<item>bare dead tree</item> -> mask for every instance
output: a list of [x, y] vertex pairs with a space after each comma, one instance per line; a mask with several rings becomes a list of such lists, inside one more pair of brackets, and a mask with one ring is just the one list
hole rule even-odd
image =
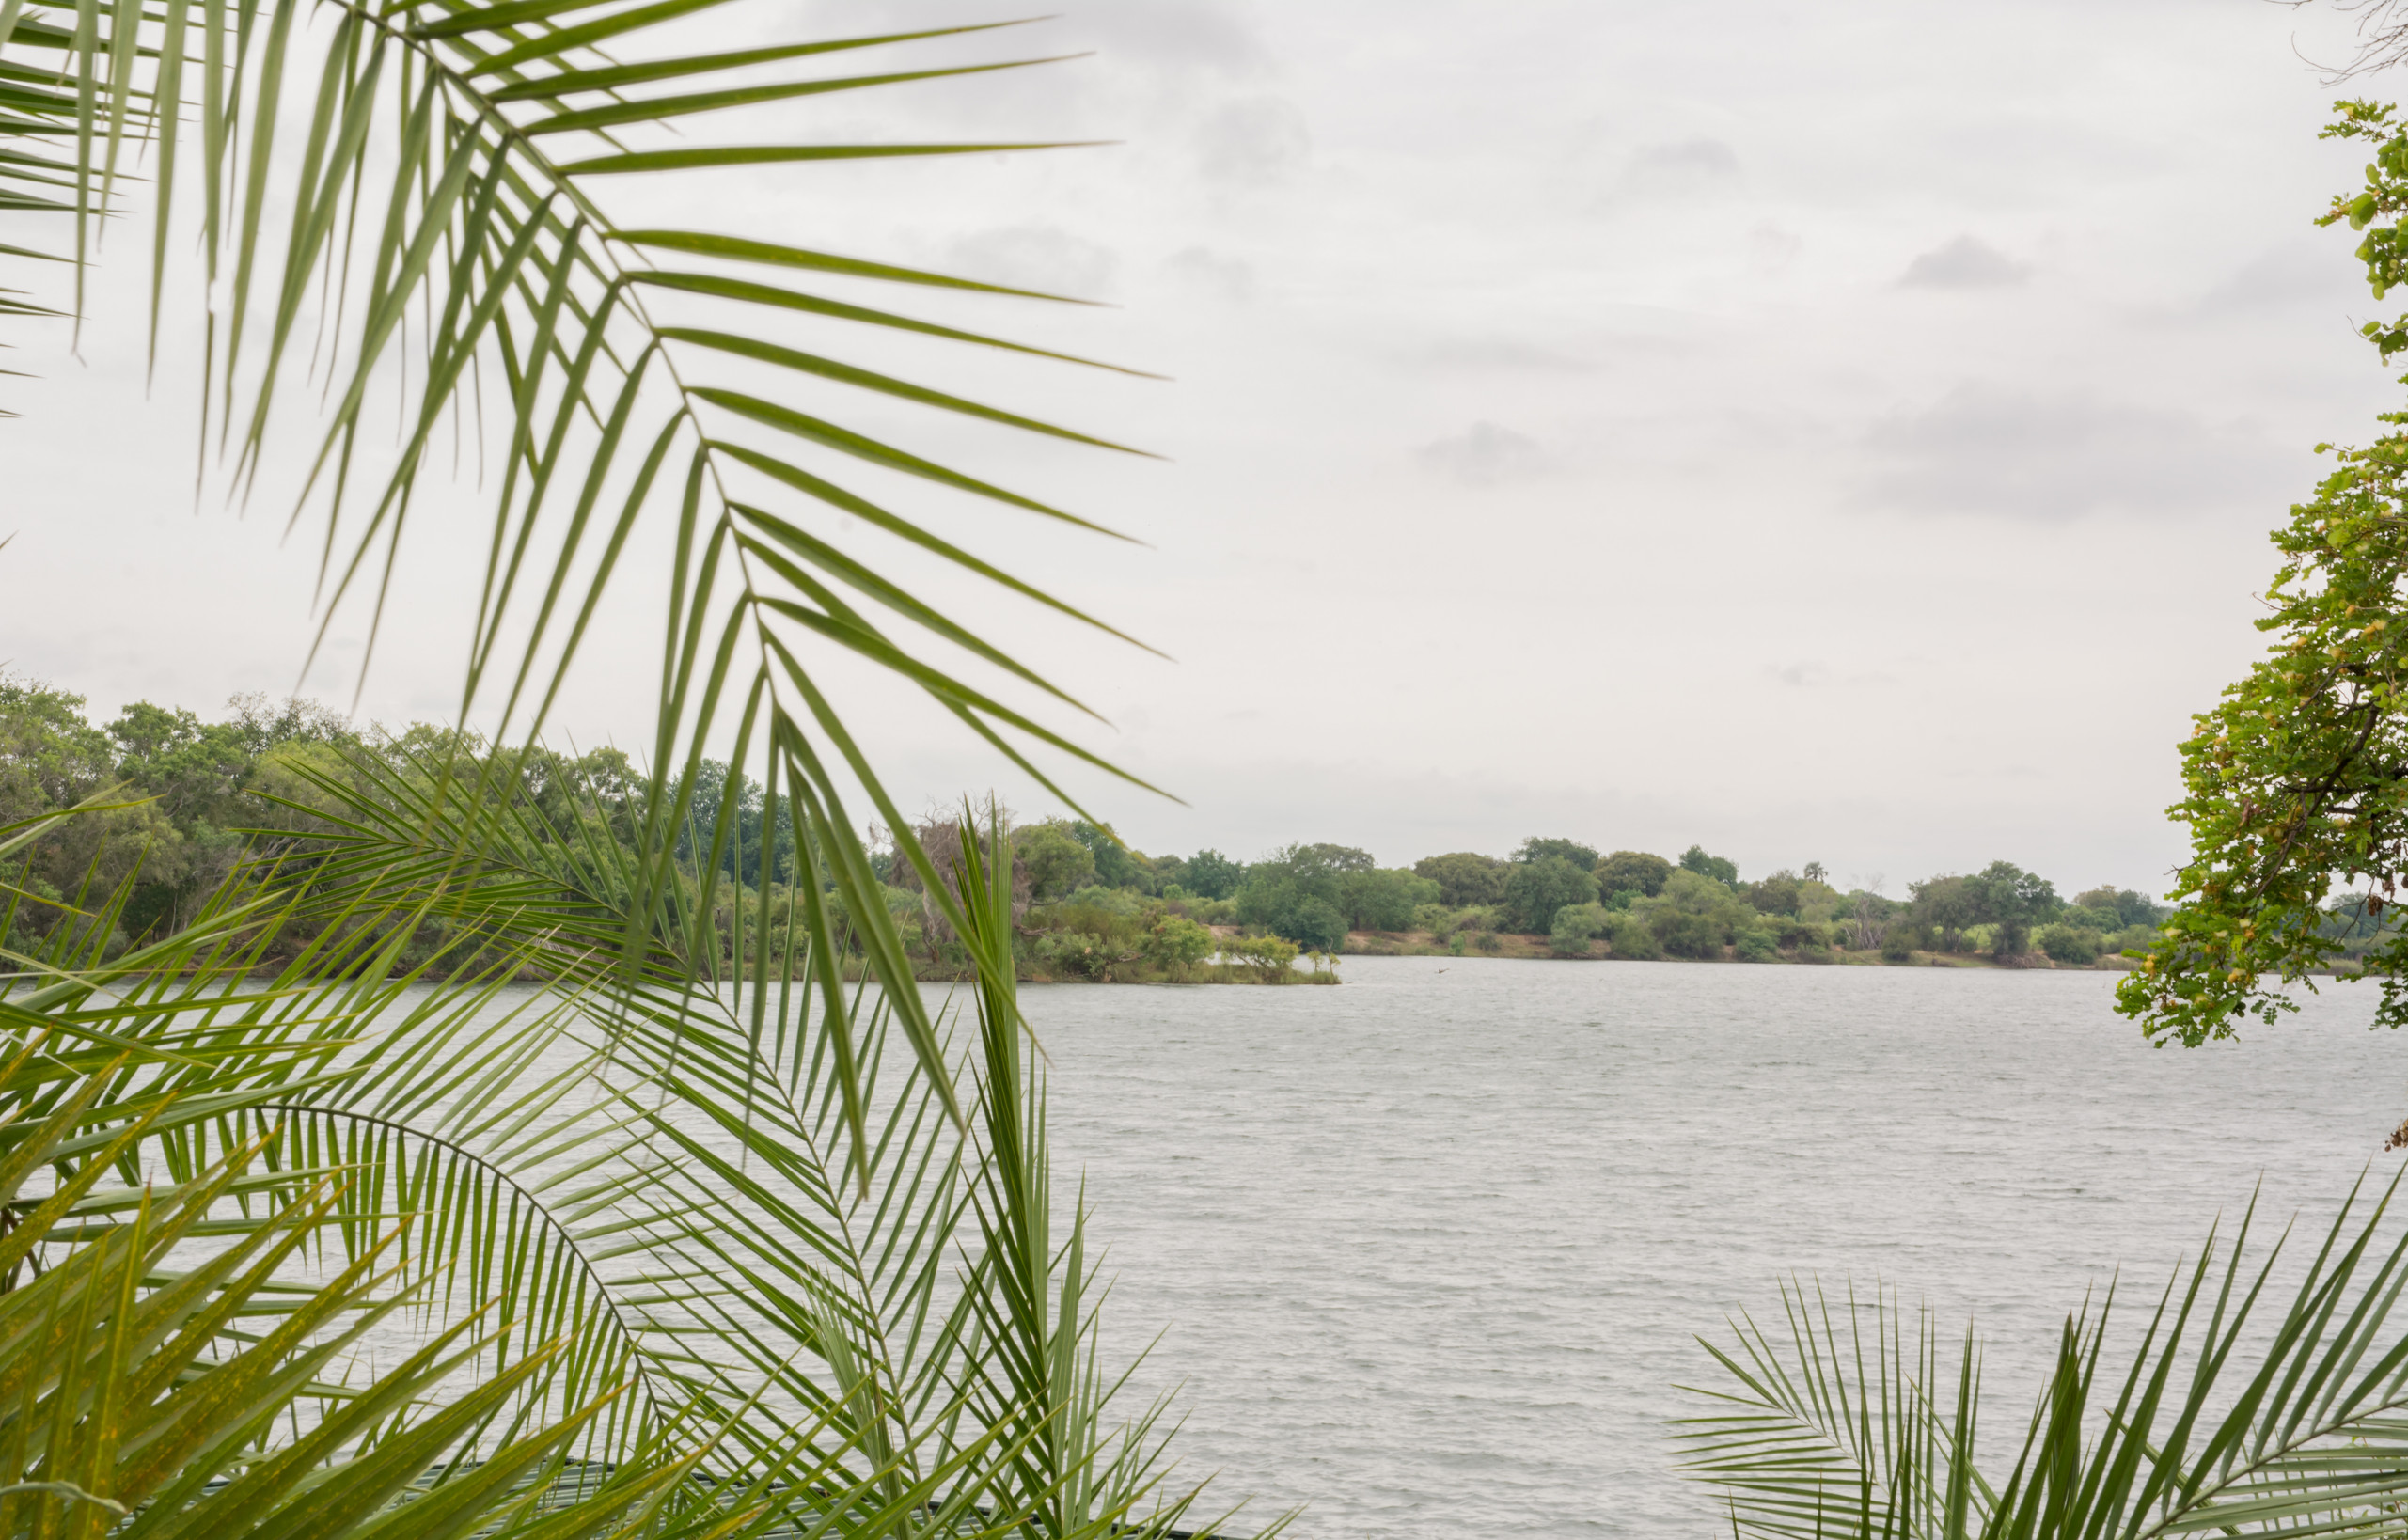
[[2273, 0], [2294, 9], [2312, 4], [2330, 4], [2337, 11], [2356, 16], [2357, 43], [2350, 60], [2337, 66], [2300, 55], [2323, 73], [2325, 84], [2332, 85], [2385, 69], [2408, 59], [2408, 0]]
[[1857, 891], [1854, 913], [1850, 922], [1853, 934], [1854, 950], [1871, 950], [1879, 948], [1885, 938], [1890, 920], [1886, 912], [1887, 905], [1881, 896], [1883, 878], [1877, 873]]
[[[914, 825], [913, 833], [946, 888], [957, 891], [965, 838], [984, 841], [993, 832], [986, 827], [984, 814], [976, 826], [966, 828], [959, 811], [933, 808]], [[953, 938], [952, 930], [933, 896], [923, 888], [917, 868], [906, 862], [897, 862], [892, 879], [896, 886], [920, 893], [923, 933], [933, 956], [937, 946]], [[1015, 856], [1013, 861], [1012, 915], [1015, 923], [1024, 917], [1031, 902], [1031, 884], [1026, 864]], [[1009, 811], [997, 805], [988, 809], [1008, 840], [1014, 828]]]

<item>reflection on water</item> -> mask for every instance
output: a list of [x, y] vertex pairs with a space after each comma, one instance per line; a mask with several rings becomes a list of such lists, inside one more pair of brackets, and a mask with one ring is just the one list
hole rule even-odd
[[1705, 1497], [1673, 1476], [1661, 1420], [1685, 1408], [1670, 1384], [1706, 1378], [1692, 1332], [1714, 1333], [1735, 1306], [1773, 1306], [1775, 1275], [1790, 1268], [1893, 1285], [1954, 1326], [1974, 1315], [1988, 1342], [1993, 1427], [2023, 1416], [2063, 1313], [2118, 1262], [2150, 1286], [2263, 1176], [2265, 1207], [2323, 1220], [2408, 1108], [2408, 1045], [2367, 1030], [2371, 991], [2331, 988], [2300, 1016], [2212, 1049], [2151, 1051], [2110, 1007], [2114, 975], [1352, 958], [1342, 989], [1029, 987], [1025, 1003], [1053, 1059], [1057, 1181], [1084, 1170], [1118, 1284], [1109, 1314], [1125, 1346], [1168, 1326], [1140, 1393], [1186, 1380], [1185, 1469], [1279, 1505], [1309, 1501], [1299, 1536], [1704, 1534], [1718, 1523]]

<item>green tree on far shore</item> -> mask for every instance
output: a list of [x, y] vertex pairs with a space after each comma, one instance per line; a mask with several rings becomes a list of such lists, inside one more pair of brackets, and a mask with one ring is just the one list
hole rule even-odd
[[1593, 870], [1599, 860], [1598, 853], [1583, 843], [1570, 839], [1531, 837], [1525, 839], [1509, 859], [1515, 864], [1528, 864], [1550, 857], [1563, 859], [1585, 872]]
[[1725, 857], [1708, 855], [1701, 845], [1692, 844], [1678, 859], [1680, 869], [1695, 872], [1732, 888], [1738, 887], [1739, 877], [1737, 864]]
[[2020, 955], [2028, 951], [2032, 927], [2054, 917], [2061, 905], [2052, 883], [2007, 861], [1995, 861], [1968, 882], [1976, 916], [1975, 922], [1992, 927], [1992, 953], [2001, 957]]
[[1598, 896], [1595, 880], [1586, 869], [1560, 856], [1546, 856], [1531, 861], [1515, 863], [1506, 878], [1503, 904], [1515, 930], [1529, 934], [1546, 934], [1550, 930], [1556, 912], [1566, 905], [1595, 903]]
[[1409, 871], [1377, 869], [1343, 872], [1338, 882], [1337, 904], [1350, 930], [1393, 932], [1410, 929], [1417, 907], [1440, 900], [1441, 885]]
[[1015, 831], [1012, 837], [1016, 857], [1027, 872], [1032, 900], [1039, 903], [1053, 901], [1095, 882], [1098, 874], [1091, 845], [1076, 838], [1063, 821], [1050, 820]]
[[1596, 864], [1593, 873], [1603, 894], [1628, 891], [1649, 897], [1660, 894], [1675, 865], [1663, 857], [1632, 850], [1619, 850]]
[[1503, 898], [1506, 864], [1493, 857], [1471, 852], [1456, 852], [1421, 858], [1412, 869], [1416, 875], [1435, 882], [1440, 886], [1441, 902], [1456, 907], [1496, 904]]
[[1982, 919], [1980, 894], [1971, 878], [1950, 874], [1910, 884], [1910, 914], [1914, 924], [1928, 930], [1942, 951], [1956, 952], [1961, 949], [1965, 933]]
[[1261, 928], [1314, 951], [1334, 951], [1344, 944], [1348, 928], [1343, 879], [1377, 870], [1368, 852], [1332, 844], [1293, 844], [1275, 850], [1251, 867], [1235, 901], [1238, 922]]
[[1246, 869], [1241, 863], [1232, 860], [1218, 850], [1204, 849], [1185, 862], [1179, 883], [1188, 892], [1204, 899], [1222, 899], [1234, 896], [1242, 883]]

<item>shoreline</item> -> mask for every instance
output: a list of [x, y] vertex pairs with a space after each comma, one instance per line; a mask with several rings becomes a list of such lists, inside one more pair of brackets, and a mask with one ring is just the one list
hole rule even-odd
[[1810, 966], [1972, 968], [2006, 970], [2131, 971], [2138, 962], [2117, 954], [2103, 955], [2090, 964], [2060, 964], [2038, 951], [2003, 958], [1989, 953], [1914, 951], [1903, 961], [1887, 960], [1879, 949], [1788, 949], [1758, 963], [1739, 959], [1732, 946], [1723, 945], [1719, 957], [1637, 959], [1614, 957], [1602, 942], [1586, 956], [1566, 956], [1554, 950], [1547, 935], [1490, 933], [1497, 944], [1492, 950], [1474, 944], [1441, 945], [1431, 932], [1349, 932], [1341, 955], [1373, 956], [1486, 957], [1519, 961], [1583, 962], [1657, 962], [1697, 965], [1725, 964]]

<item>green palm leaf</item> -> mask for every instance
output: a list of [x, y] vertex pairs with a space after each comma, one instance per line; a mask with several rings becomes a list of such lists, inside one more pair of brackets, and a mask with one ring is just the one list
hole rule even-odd
[[1715, 1409], [1676, 1423], [1690, 1474], [1714, 1486], [1739, 1532], [1780, 1536], [2166, 1536], [2210, 1532], [2232, 1534], [2397, 1535], [2408, 1502], [2408, 1333], [2392, 1314], [2408, 1284], [2408, 1239], [2384, 1223], [2397, 1183], [2361, 1214], [2358, 1194], [2337, 1215], [2277, 1314], [2271, 1313], [2280, 1242], [2261, 1258], [2249, 1256], [2247, 1218], [2227, 1247], [2211, 1234], [2195, 1264], [2178, 1272], [2152, 1308], [2129, 1363], [2118, 1372], [2103, 1361], [2113, 1298], [2069, 1316], [2020, 1452], [2005, 1481], [1991, 1485], [1971, 1460], [1981, 1387], [1969, 1337], [1951, 1387], [1927, 1320], [1907, 1349], [1895, 1300], [1848, 1301], [1842, 1328], [1819, 1291], [1784, 1290], [1789, 1329], [1781, 1339], [1739, 1323], [1737, 1352], [1707, 1346], [1728, 1378], [1707, 1393]]
[[[820, 54], [934, 45], [977, 26], [696, 52], [686, 24], [716, 0], [416, 0], [394, 6], [280, 0], [0, 0], [0, 193], [63, 221], [78, 319], [95, 221], [145, 207], [153, 216], [151, 334], [168, 307], [169, 225], [197, 222], [206, 278], [205, 430], [239, 493], [287, 456], [307, 483], [291, 518], [315, 526], [325, 621], [365, 607], [373, 654], [420, 481], [447, 432], [485, 445], [490, 519], [455, 733], [434, 748], [368, 755], [340, 773], [297, 764], [299, 837], [277, 834], [176, 933], [114, 952], [109, 940], [132, 887], [86, 884], [0, 982], [0, 1025], [39, 1070], [0, 1106], [0, 1130], [72, 1108], [77, 1244], [104, 1248], [159, 1179], [181, 1190], [236, 1172], [196, 1226], [307, 1233], [257, 1284], [431, 1344], [406, 1414], [260, 1359], [260, 1406], [315, 1396], [323, 1415], [240, 1423], [244, 1483], [291, 1479], [289, 1533], [481, 1523], [490, 1498], [531, 1533], [569, 1522], [544, 1508], [571, 1471], [627, 1472], [642, 1532], [721, 1532], [794, 1523], [830, 1535], [949, 1531], [1082, 1536], [1168, 1526], [1194, 1499], [1163, 1488], [1156, 1410], [1121, 1423], [1095, 1347], [1096, 1281], [1079, 1214], [1056, 1244], [1036, 1074], [1020, 1058], [1008, 944], [984, 877], [956, 892], [920, 846], [825, 680], [830, 664], [865, 658], [1044, 781], [1039, 750], [1104, 764], [1006, 694], [1075, 699], [829, 536], [840, 519], [1116, 638], [1102, 621], [930, 530], [915, 507], [844, 483], [862, 466], [936, 495], [1096, 529], [1083, 515], [927, 455], [843, 403], [931, 413], [1093, 448], [1105, 440], [843, 356], [852, 340], [894, 332], [1082, 366], [1061, 352], [792, 287], [822, 280], [1042, 299], [1026, 291], [789, 244], [784, 231], [620, 229], [602, 177], [968, 153], [1053, 144], [691, 143], [684, 119], [1052, 61], [1022, 58], [781, 74]], [[649, 766], [622, 803], [578, 800], [559, 823], [521, 794], [561, 687], [648, 527], [670, 556], [642, 568], [666, 613]], [[864, 800], [977, 964], [979, 1031], [956, 1035], [923, 1000], [859, 829]], [[782, 950], [771, 955], [771, 883], [743, 889], [733, 799], [697, 800], [707, 747], [728, 742], [795, 846]], [[159, 1456], [160, 1511], [200, 1513], [217, 1443]], [[340, 1490], [313, 1476], [341, 1447], [363, 1465]]]
[[[276, 427], [287, 359], [306, 341], [334, 359], [307, 516], [323, 521], [327, 618], [363, 602], [381, 619], [417, 479], [438, 432], [499, 372], [503, 450], [464, 715], [487, 711], [526, 739], [539, 732], [633, 534], [649, 518], [677, 532], [653, 753], [662, 788], [689, 779], [714, 732], [769, 752], [849, 911], [873, 931], [889, 925], [867, 891], [848, 785], [891, 827], [908, 829], [816, 678], [826, 658], [859, 655], [933, 698], [989, 741], [1064, 748], [1068, 742], [933, 658], [928, 639], [1059, 697], [1038, 675], [881, 578], [876, 592], [923, 640], [872, 634], [827, 610], [822, 580], [858, 588], [869, 569], [809, 535], [815, 516], [859, 516], [871, 499], [804, 464], [774, 477], [783, 508], [725, 490], [739, 465], [788, 467], [787, 440], [1047, 517], [1083, 519], [826, 416], [733, 386], [719, 361], [765, 362], [820, 383], [1088, 445], [1103, 441], [811, 349], [763, 341], [761, 317], [838, 320], [1052, 357], [1060, 354], [788, 289], [645, 265], [647, 252], [779, 265], [860, 280], [1012, 291], [716, 231], [621, 230], [588, 186], [593, 175], [1047, 148], [1006, 143], [645, 145], [688, 115], [1055, 61], [1029, 58], [763, 81], [757, 72], [836, 52], [931, 45], [984, 30], [954, 28], [647, 57], [699, 8], [694, 0], [638, 6], [519, 0], [493, 6], [336, 4], [330, 35], [305, 49], [296, 0], [254, 6], [180, 0], [157, 11], [26, 0], [8, 47], [66, 49], [81, 84], [24, 100], [25, 139], [71, 137], [79, 158], [24, 168], [72, 190], [75, 234], [135, 190], [111, 178], [129, 137], [155, 140], [161, 240], [197, 149], [206, 265], [228, 276], [205, 389], [239, 476], [254, 475]], [[961, 1119], [893, 935], [868, 953], [905, 1033], [952, 1115]], [[357, 432], [384, 366], [406, 345], [412, 363], [399, 452], [373, 457]], [[1087, 615], [927, 535], [913, 516], [880, 508], [877, 526], [1085, 624]], [[654, 847], [637, 894], [657, 905], [670, 886]], [[339, 300], [314, 340], [302, 334], [309, 301], [331, 292]], [[771, 559], [747, 541], [746, 522], [791, 532]], [[271, 186], [270, 166], [298, 154], [289, 212]], [[655, 322], [647, 295], [676, 291], [680, 323]], [[686, 809], [652, 809], [648, 831], [677, 827]], [[674, 94], [639, 99], [631, 90], [673, 79]], [[198, 145], [180, 103], [197, 99]], [[631, 484], [622, 449], [642, 456]]]

